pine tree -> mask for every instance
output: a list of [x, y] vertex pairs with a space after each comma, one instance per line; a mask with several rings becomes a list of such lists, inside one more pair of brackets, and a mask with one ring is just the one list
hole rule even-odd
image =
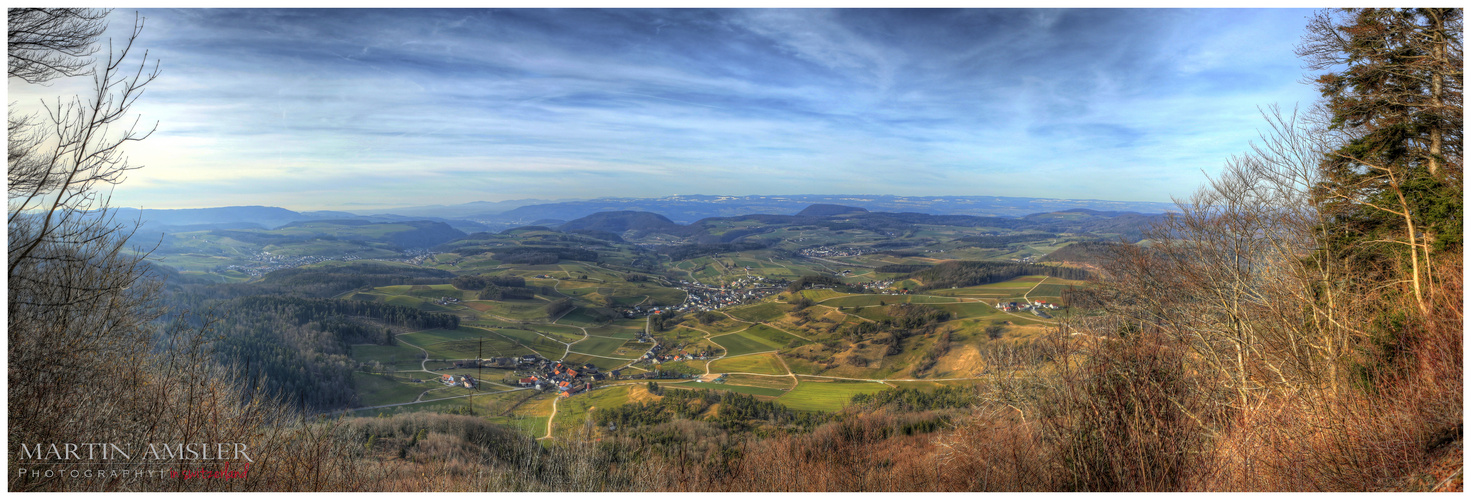
[[1354, 256], [1367, 268], [1395, 272], [1385, 264], [1408, 256], [1410, 282], [1422, 312], [1432, 253], [1461, 251], [1462, 175], [1462, 12], [1458, 9], [1357, 9], [1319, 12], [1310, 22], [1306, 37], [1296, 50], [1312, 70], [1330, 70], [1314, 80], [1323, 97], [1322, 106], [1331, 140], [1320, 168], [1325, 180], [1316, 189], [1332, 212], [1340, 250]]

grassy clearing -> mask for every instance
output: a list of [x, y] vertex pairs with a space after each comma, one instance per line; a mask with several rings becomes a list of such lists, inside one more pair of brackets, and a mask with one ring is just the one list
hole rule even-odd
[[570, 346], [572, 351], [601, 356], [607, 356], [616, 357], [614, 353], [628, 341], [621, 339], [616, 339], [600, 337], [589, 337]]
[[729, 358], [723, 358], [710, 363], [711, 372], [726, 373], [734, 372], [755, 373], [777, 375], [784, 375], [788, 372], [781, 364], [774, 354], [758, 354]]
[[848, 296], [851, 294], [844, 294], [828, 289], [811, 289], [800, 291], [801, 295], [815, 302], [821, 302], [830, 299], [840, 297]]
[[466, 306], [477, 311], [498, 316], [519, 320], [527, 320], [542, 319], [546, 317], [545, 308], [547, 302], [537, 299], [531, 300], [501, 301], [469, 301], [462, 303]]
[[760, 342], [777, 349], [784, 348], [794, 343], [799, 344], [807, 343], [807, 341], [780, 330], [763, 325], [754, 325], [739, 334], [753, 338]]
[[573, 353], [568, 355], [564, 361], [569, 364], [580, 366], [584, 364], [591, 364], [605, 372], [617, 369], [627, 364], [631, 360], [610, 359], [591, 356], [583, 354], [577, 354]]
[[559, 359], [566, 351], [566, 345], [555, 341], [531, 331], [515, 329], [501, 329], [494, 332], [507, 338], [514, 340], [531, 349], [548, 359]]
[[599, 322], [586, 308], [578, 307], [557, 320], [558, 324], [572, 325], [586, 327], [600, 326]]
[[587, 328], [587, 333], [594, 336], [618, 338], [628, 340], [633, 340], [636, 336], [637, 332], [642, 330], [643, 323], [640, 321], [640, 326], [636, 328], [630, 327], [613, 325], [594, 328]]
[[471, 339], [439, 343], [425, 347], [431, 359], [470, 359], [494, 357], [510, 357], [531, 354], [532, 350], [525, 348], [498, 336], [487, 335], [482, 339]]
[[476, 339], [490, 335], [490, 332], [483, 329], [462, 327], [454, 330], [434, 329], [401, 335], [398, 337], [417, 346], [422, 347], [443, 342]]
[[786, 393], [786, 391], [780, 389], [723, 384], [695, 382], [676, 385], [669, 385], [668, 388], [703, 389], [707, 389], [719, 391], [726, 391], [759, 396], [778, 397]]
[[978, 317], [993, 316], [1001, 313], [991, 305], [983, 302], [967, 302], [965, 303], [943, 304], [935, 305], [936, 308], [950, 312], [955, 319], [974, 318]]
[[550, 331], [544, 327], [548, 325], [533, 325], [524, 327], [532, 330], [565, 343], [570, 343], [582, 341], [585, 336], [578, 330], [573, 329], [577, 333], [567, 333], [556, 331]]
[[581, 394], [563, 399], [557, 403], [557, 412], [554, 418], [553, 425], [554, 435], [569, 435], [580, 430], [593, 408], [609, 408], [618, 406], [628, 403], [630, 386], [621, 385], [597, 389]]
[[727, 356], [738, 356], [758, 352], [775, 350], [777, 348], [756, 339], [745, 336], [740, 333], [711, 337], [712, 341], [726, 348]]
[[402, 335], [398, 338], [429, 351], [430, 359], [464, 359], [480, 357], [505, 356], [516, 356], [533, 353], [530, 349], [516, 345], [513, 341], [490, 330], [471, 327], [462, 327], [456, 330], [436, 329]]
[[777, 401], [791, 408], [804, 410], [833, 411], [839, 410], [849, 402], [854, 395], [877, 392], [888, 388], [885, 384], [862, 382], [818, 382], [805, 379], [800, 381], [798, 387], [782, 395]]
[[665, 362], [654, 365], [657, 370], [673, 372], [690, 375], [703, 375], [706, 371], [705, 367], [706, 361], [701, 361], [690, 360], [686, 361], [673, 361]]
[[546, 324], [539, 324], [534, 328], [538, 331], [568, 335], [580, 339], [583, 335], [583, 330], [577, 327], [560, 325]]
[[351, 377], [356, 392], [362, 405], [369, 406], [411, 402], [426, 390], [434, 388], [433, 382], [414, 383], [410, 377], [403, 376], [375, 375], [354, 372]]
[[353, 359], [360, 362], [376, 361], [384, 366], [394, 370], [403, 370], [420, 369], [420, 362], [424, 357], [423, 352], [418, 349], [400, 344], [391, 346], [369, 345], [350, 346], [350, 354]]
[[861, 295], [851, 295], [833, 298], [822, 302], [822, 305], [834, 307], [874, 306], [894, 304], [907, 302], [909, 297], [905, 296], [895, 295], [865, 294]]
[[790, 308], [788, 307], [769, 302], [765, 302], [759, 304], [728, 309], [726, 312], [732, 316], [743, 321], [756, 323], [774, 320], [785, 315]]
[[796, 381], [790, 377], [771, 377], [751, 375], [732, 374], [727, 376], [727, 385], [735, 385], [770, 388], [784, 390], [789, 390], [795, 387]]
[[1037, 286], [1027, 295], [1032, 298], [1045, 297], [1060, 297], [1063, 291], [1068, 289], [1077, 287], [1076, 285], [1062, 284], [1056, 284], [1049, 282]]

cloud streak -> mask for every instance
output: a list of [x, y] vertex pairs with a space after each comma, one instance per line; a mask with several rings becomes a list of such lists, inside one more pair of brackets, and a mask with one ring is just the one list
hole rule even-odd
[[[1313, 97], [1291, 52], [1308, 12], [1293, 10], [867, 10], [370, 10], [143, 10], [149, 23], [139, 43], [162, 61], [164, 73], [136, 108], [148, 120], [159, 120], [159, 133], [129, 151], [144, 167], [117, 190], [116, 201], [156, 208], [264, 203], [308, 210], [375, 203], [385, 206], [539, 197], [876, 193], [906, 195], [999, 195], [1160, 201], [1187, 192], [1255, 136], [1258, 105], [1308, 103]], [[11, 87], [12, 99], [54, 91]]]

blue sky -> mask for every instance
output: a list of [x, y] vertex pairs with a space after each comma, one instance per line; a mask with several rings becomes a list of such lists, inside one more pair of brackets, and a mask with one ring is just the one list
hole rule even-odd
[[[163, 73], [135, 108], [147, 122], [158, 121], [158, 133], [128, 150], [140, 169], [114, 192], [114, 205], [171, 208], [253, 204], [302, 209], [344, 209], [535, 198], [651, 197], [678, 194], [826, 194], [989, 195], [1155, 201], [1188, 194], [1258, 134], [1261, 105], [1306, 106], [1316, 98], [1293, 51], [1309, 10], [978, 9], [968, 10], [236, 10], [142, 10], [148, 24], [138, 44], [161, 61]], [[11, 103], [68, 90], [73, 81], [37, 89], [10, 82]], [[114, 11], [115, 28], [131, 21], [130, 11]]]

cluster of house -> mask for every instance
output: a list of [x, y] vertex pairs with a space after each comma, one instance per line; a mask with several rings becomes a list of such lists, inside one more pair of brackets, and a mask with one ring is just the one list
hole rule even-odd
[[1039, 316], [1048, 317], [1040, 311], [1044, 309], [1059, 309], [1059, 305], [1040, 300], [1034, 300], [1029, 303], [1008, 302], [998, 301], [995, 307], [1006, 312], [1029, 311]]
[[646, 308], [638, 306], [623, 310], [622, 315], [626, 318], [632, 318], [658, 314], [668, 311], [675, 312], [709, 311], [728, 306], [738, 305], [756, 301], [779, 292], [786, 286], [785, 280], [773, 281], [757, 276], [752, 276], [735, 281], [729, 287], [711, 287], [696, 282], [680, 281], [675, 287], [685, 291], [687, 295], [685, 302], [678, 306], [658, 306]]
[[632, 375], [622, 378], [628, 380], [632, 380], [651, 379], [655, 380], [672, 379], [690, 379], [699, 377], [693, 374], [686, 374], [677, 372], [657, 370]]
[[436, 305], [447, 305], [456, 304], [460, 303], [460, 299], [452, 297], [441, 297], [435, 300]]
[[711, 287], [698, 283], [680, 282], [678, 287], [688, 294], [684, 303], [672, 309], [679, 312], [700, 311], [709, 311], [725, 307], [757, 301], [782, 291], [787, 284], [786, 280], [769, 280], [760, 276], [749, 276], [737, 280], [725, 287]]
[[890, 288], [898, 281], [890, 279], [891, 280], [877, 280], [862, 284], [863, 288], [869, 291], [881, 294], [894, 295], [905, 294], [903, 290]]
[[652, 353], [646, 353], [644, 357], [645, 360], [656, 362], [692, 360], [708, 360], [714, 355], [708, 351], [690, 352], [681, 351], [677, 353], [657, 355]]
[[672, 361], [695, 360], [705, 360], [713, 358], [715, 353], [707, 350], [695, 351], [687, 351], [683, 349], [678, 349], [677, 352], [670, 352], [664, 353], [664, 346], [657, 344], [652, 348], [639, 359], [639, 362], [645, 362], [652, 363]]
[[238, 271], [253, 277], [258, 277], [275, 270], [293, 268], [330, 260], [350, 261], [360, 259], [355, 255], [337, 257], [305, 256], [295, 256], [273, 255], [266, 251], [262, 251], [258, 254], [249, 257], [250, 264], [241, 265], [215, 266], [214, 272], [223, 272], [229, 270]]
[[479, 384], [473, 377], [466, 375], [457, 377], [451, 374], [442, 374], [440, 380], [444, 385], [453, 387], [458, 385], [466, 388], [473, 389]]
[[838, 257], [857, 256], [875, 252], [877, 250], [869, 248], [831, 247], [825, 246], [800, 249], [798, 254], [807, 257]]
[[427, 249], [411, 249], [407, 250], [404, 250], [402, 259], [399, 261], [415, 265], [422, 265], [427, 258], [434, 256], [437, 252], [434, 252]]
[[593, 382], [606, 380], [610, 377], [616, 379], [622, 374], [619, 370], [615, 370], [608, 374], [604, 374], [595, 366], [589, 363], [578, 367], [558, 361], [550, 361], [542, 359], [530, 369], [526, 370], [526, 376], [518, 380], [518, 385], [542, 391], [549, 390], [557, 390], [563, 398], [589, 390]]

